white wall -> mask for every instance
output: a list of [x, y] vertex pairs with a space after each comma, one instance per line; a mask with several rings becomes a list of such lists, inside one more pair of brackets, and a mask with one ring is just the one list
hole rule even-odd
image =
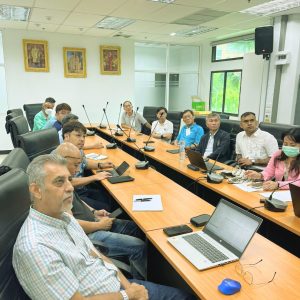
[[[32, 31], [14, 30], [4, 30], [3, 34], [4, 56], [6, 73], [8, 108], [21, 108], [24, 103], [28, 103], [43, 102], [46, 97], [54, 97], [57, 101], [57, 103], [66, 102], [72, 106], [72, 111], [79, 116], [83, 123], [87, 122], [81, 105], [84, 104], [88, 112], [92, 122], [100, 122], [102, 113], [102, 109], [105, 105], [106, 101], [111, 101], [108, 110], [112, 122], [116, 122], [118, 114], [119, 104], [126, 99], [133, 99], [134, 93], [134, 45], [133, 41], [120, 38], [104, 38]], [[45, 73], [39, 72], [25, 72], [23, 54], [22, 39], [32, 39], [47, 40], [49, 49], [49, 58], [50, 72]], [[71, 47], [86, 48], [87, 64], [87, 78], [64, 78], [63, 53], [63, 47]], [[121, 46], [121, 58], [122, 64], [121, 75], [100, 75], [100, 56], [99, 45], [117, 45]], [[4, 123], [5, 115], [0, 115], [0, 150], [12, 149], [9, 137], [4, 130]]]

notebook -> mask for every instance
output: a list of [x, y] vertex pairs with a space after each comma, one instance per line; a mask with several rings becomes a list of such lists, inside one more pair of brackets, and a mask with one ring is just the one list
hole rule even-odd
[[163, 209], [161, 198], [161, 196], [159, 195], [134, 195], [133, 198], [133, 206], [132, 210], [135, 211], [162, 211]]
[[289, 184], [290, 191], [293, 205], [294, 212], [295, 216], [300, 217], [300, 187], [296, 185], [292, 184]]
[[213, 214], [210, 218], [203, 231], [196, 232], [168, 238], [168, 242], [171, 244], [184, 256], [199, 270], [203, 270], [236, 261], [241, 257], [253, 236], [258, 229], [262, 222], [262, 219], [239, 207], [223, 199], [221, 199]]
[[210, 171], [223, 170], [223, 168], [216, 165], [213, 166], [213, 164], [208, 162], [205, 162], [201, 153], [193, 150], [189, 150], [188, 152], [187, 150], [187, 156], [189, 160], [192, 165], [197, 167], [205, 171]]

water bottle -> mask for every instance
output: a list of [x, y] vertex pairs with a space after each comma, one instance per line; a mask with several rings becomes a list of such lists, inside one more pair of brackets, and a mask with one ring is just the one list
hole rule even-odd
[[178, 142], [179, 146], [179, 160], [182, 161], [185, 159], [185, 142], [186, 141], [182, 140]]

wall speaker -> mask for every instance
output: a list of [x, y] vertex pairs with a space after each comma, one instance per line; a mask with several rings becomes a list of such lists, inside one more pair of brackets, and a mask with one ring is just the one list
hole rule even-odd
[[259, 27], [255, 29], [255, 54], [259, 55], [263, 54], [264, 56], [267, 54], [271, 54], [273, 51], [273, 26], [266, 26], [264, 27]]

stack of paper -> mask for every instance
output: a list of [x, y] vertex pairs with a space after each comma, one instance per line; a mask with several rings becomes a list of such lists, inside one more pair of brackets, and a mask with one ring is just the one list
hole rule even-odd
[[135, 211], [162, 211], [163, 209], [161, 198], [161, 196], [159, 195], [134, 195], [133, 198], [133, 206], [132, 210]]
[[89, 159], [98, 160], [102, 160], [107, 158], [109, 156], [94, 153], [90, 153], [85, 156]]
[[[290, 191], [288, 190], [286, 191], [278, 191], [273, 193], [272, 198], [275, 199], [282, 200], [280, 201], [287, 202], [292, 201]], [[259, 194], [267, 198], [271, 195], [271, 192], [266, 192], [265, 193], [261, 193]]]

